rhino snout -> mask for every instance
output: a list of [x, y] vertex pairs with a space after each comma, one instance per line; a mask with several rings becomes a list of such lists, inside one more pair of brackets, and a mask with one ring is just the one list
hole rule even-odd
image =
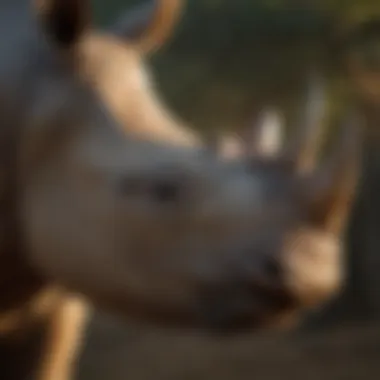
[[[237, 263], [230, 263], [224, 277], [212, 283], [203, 284], [199, 293], [198, 313], [204, 325], [217, 333], [234, 333], [248, 329], [253, 329], [264, 325], [266, 321], [286, 310], [291, 309], [294, 305], [294, 298], [285, 284], [285, 269], [277, 259], [264, 254], [250, 252], [245, 261], [238, 258], [239, 254], [235, 255]], [[251, 261], [254, 256], [254, 262]]]

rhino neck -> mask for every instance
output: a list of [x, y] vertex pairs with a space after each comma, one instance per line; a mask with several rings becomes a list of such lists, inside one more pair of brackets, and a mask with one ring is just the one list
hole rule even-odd
[[2, 165], [0, 172], [0, 321], [2, 314], [12, 309], [19, 308], [28, 302], [45, 284], [45, 280], [33, 270], [26, 259], [25, 250], [18, 214], [19, 185], [18, 160], [22, 128], [13, 123], [8, 123], [8, 119], [4, 115], [3, 122], [0, 128], [0, 161]]
[[14, 252], [7, 252], [0, 255], [1, 266], [0, 269], [0, 320], [1, 318], [1, 314], [13, 309], [21, 307], [25, 304], [44, 286], [45, 282], [41, 277], [34, 273], [22, 259], [20, 255], [15, 255]]
[[[1, 189], [3, 191], [0, 197], [0, 229], [0, 320], [2, 313], [15, 308], [19, 308], [44, 286], [45, 280], [32, 269], [24, 257], [23, 240], [18, 226], [16, 214], [15, 200], [17, 196], [17, 190], [12, 186], [13, 182], [10, 175], [7, 175], [7, 171], [3, 171], [0, 176], [0, 181], [9, 185], [7, 189]], [[2, 158], [5, 150], [0, 148]], [[14, 165], [9, 165], [10, 172]], [[2, 142], [0, 138], [0, 146]]]
[[[0, 176], [1, 183], [6, 184], [5, 188], [1, 188], [0, 199], [0, 302], [0, 330], [3, 315], [14, 309], [21, 309], [28, 305], [29, 301], [45, 286], [45, 280], [31, 268], [24, 256], [23, 240], [20, 231], [16, 210], [17, 188], [15, 185], [17, 175], [17, 171], [12, 163], [13, 152], [11, 154], [13, 143], [4, 148], [3, 143], [10, 140], [0, 138], [0, 158], [3, 165], [6, 164], [6, 170], [2, 170]], [[0, 128], [0, 135], [3, 132]]]
[[[15, 202], [17, 197], [17, 189], [13, 186], [15, 181], [11, 178], [16, 176], [16, 172], [12, 174], [13, 165], [6, 165], [10, 170], [2, 170], [0, 177], [0, 182], [8, 184], [7, 188], [3, 190], [0, 196], [0, 278], [0, 320], [1, 314], [11, 309], [18, 308], [29, 301], [30, 298], [44, 286], [45, 280], [32, 269], [24, 257], [23, 241], [17, 221]], [[0, 146], [1, 158], [4, 159], [4, 154], [8, 149], [4, 149]], [[10, 161], [2, 160], [3, 164]], [[0, 139], [0, 145], [4, 142]]]
[[[45, 287], [45, 280], [32, 269], [24, 258], [24, 253], [21, 235], [17, 226], [14, 203], [18, 192], [11, 185], [1, 194], [2, 198], [0, 204], [0, 224], [1, 228], [0, 243], [0, 336], [7, 330], [6, 326], [15, 322], [19, 323], [19, 317], [20, 313], [24, 314], [29, 309], [34, 297]], [[0, 179], [10, 185], [14, 182], [7, 176]], [[1, 176], [5, 176], [7, 173], [3, 171]], [[8, 318], [14, 315], [18, 318]]]

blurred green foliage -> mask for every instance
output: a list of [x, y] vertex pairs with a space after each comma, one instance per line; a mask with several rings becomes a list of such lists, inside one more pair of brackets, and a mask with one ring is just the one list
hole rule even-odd
[[[296, 116], [304, 95], [305, 77], [313, 65], [322, 65], [331, 75], [331, 98], [335, 105], [339, 105], [342, 98], [333, 95], [341, 89], [339, 71], [330, 71], [334, 66], [335, 58], [330, 45], [331, 39], [340, 24], [353, 23], [366, 15], [373, 16], [380, 8], [379, 0], [233, 0], [188, 0], [184, 15], [170, 42], [152, 61], [158, 86], [166, 101], [185, 119], [199, 128], [234, 128], [244, 123], [247, 117], [255, 108], [272, 102], [280, 107], [291, 122]], [[106, 26], [130, 6], [138, 4], [142, 0], [95, 0], [96, 20], [101, 26]]]

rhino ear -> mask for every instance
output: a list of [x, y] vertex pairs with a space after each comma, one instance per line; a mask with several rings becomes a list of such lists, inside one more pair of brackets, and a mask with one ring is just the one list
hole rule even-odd
[[181, 0], [158, 0], [146, 2], [129, 11], [111, 28], [111, 32], [130, 43], [134, 44], [143, 54], [151, 54], [163, 46], [172, 34], [174, 28], [179, 20], [183, 4]]
[[74, 45], [82, 36], [85, 31], [90, 27], [91, 21], [91, 9], [89, 0], [34, 0], [34, 6], [41, 25], [43, 29], [48, 35], [59, 47], [68, 48]]

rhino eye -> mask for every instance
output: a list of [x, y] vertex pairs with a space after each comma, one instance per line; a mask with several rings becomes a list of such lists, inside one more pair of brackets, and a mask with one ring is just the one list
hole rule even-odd
[[150, 195], [153, 200], [158, 203], [169, 203], [176, 202], [180, 200], [182, 191], [182, 187], [180, 183], [176, 181], [164, 180], [159, 180], [151, 185], [150, 191]]
[[119, 182], [119, 193], [127, 197], [138, 199], [144, 198], [157, 203], [165, 204], [174, 203], [180, 201], [184, 192], [184, 185], [176, 178], [157, 178], [151, 181], [134, 178], [125, 178]]

